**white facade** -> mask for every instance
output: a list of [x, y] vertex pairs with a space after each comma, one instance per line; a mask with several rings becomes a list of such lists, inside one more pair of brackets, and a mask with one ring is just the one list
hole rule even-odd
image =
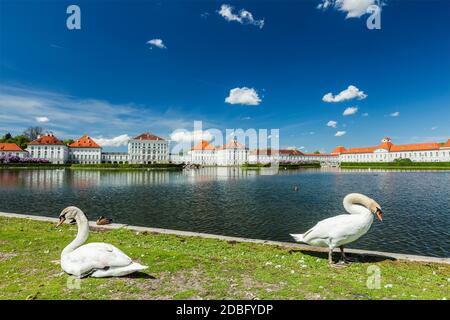
[[44, 135], [33, 141], [28, 144], [27, 150], [31, 158], [39, 158], [46, 159], [50, 162], [54, 164], [65, 164], [68, 160], [69, 150], [68, 146], [59, 140], [51, 133], [48, 133]]
[[243, 145], [237, 142], [237, 140], [233, 140], [233, 141], [217, 149], [216, 153], [217, 155], [217, 164], [221, 166], [234, 166], [241, 165], [248, 162], [248, 149]]
[[71, 147], [69, 149], [69, 162], [73, 163], [84, 164], [97, 164], [101, 162], [102, 155], [101, 148], [87, 148], [83, 147], [79, 148]]
[[104, 163], [116, 163], [123, 164], [128, 163], [129, 159], [128, 153], [124, 152], [103, 152], [101, 155], [101, 162]]
[[294, 149], [293, 150], [287, 149], [278, 150], [278, 152], [273, 152], [269, 149], [267, 150], [252, 150], [248, 157], [248, 162], [251, 164], [266, 164], [275, 162], [284, 163], [318, 162], [322, 162], [339, 163], [339, 156], [336, 154], [306, 154]]
[[128, 142], [128, 147], [129, 163], [138, 164], [163, 163], [169, 161], [168, 142], [161, 138], [149, 133], [144, 133], [132, 139]]

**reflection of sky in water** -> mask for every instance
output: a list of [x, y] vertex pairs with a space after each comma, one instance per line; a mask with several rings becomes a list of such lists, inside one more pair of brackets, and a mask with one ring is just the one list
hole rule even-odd
[[[343, 213], [342, 198], [350, 192], [360, 192], [376, 199], [382, 206], [384, 213], [384, 223], [375, 221], [369, 233], [357, 242], [353, 247], [429, 255], [450, 256], [450, 172], [406, 172], [326, 169], [292, 170], [281, 171], [275, 176], [268, 172], [225, 167], [219, 168], [212, 168], [196, 170], [177, 171], [49, 170], [0, 170], [0, 211], [55, 216], [67, 205], [77, 205], [93, 219], [101, 215], [111, 217], [117, 222], [132, 224], [255, 238], [290, 241], [289, 233], [304, 232], [319, 220]], [[297, 192], [292, 191], [295, 184], [300, 188]]]

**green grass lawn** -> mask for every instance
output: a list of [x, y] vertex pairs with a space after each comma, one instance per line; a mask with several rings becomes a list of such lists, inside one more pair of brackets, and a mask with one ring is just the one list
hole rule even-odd
[[[311, 253], [270, 245], [230, 242], [219, 240], [158, 234], [138, 233], [124, 229], [91, 232], [88, 242], [107, 242], [117, 246], [134, 259], [149, 266], [146, 272], [127, 277], [99, 279], [91, 278], [80, 279], [79, 288], [73, 278], [62, 272], [59, 265], [60, 252], [76, 235], [76, 226], [65, 225], [57, 230], [54, 224], [23, 219], [0, 217], [0, 299], [437, 299], [450, 298], [450, 265], [392, 261], [388, 260], [374, 262], [365, 258], [359, 263], [352, 263], [347, 268], [339, 269], [329, 268], [325, 254]], [[381, 273], [381, 289], [368, 289], [366, 285], [369, 266], [378, 266]]]

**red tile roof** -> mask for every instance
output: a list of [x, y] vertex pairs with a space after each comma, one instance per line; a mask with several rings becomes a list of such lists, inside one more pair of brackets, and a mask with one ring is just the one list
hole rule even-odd
[[[383, 149], [387, 150], [391, 152], [410, 151], [417, 151], [436, 150], [447, 145], [450, 147], [450, 139], [444, 144], [433, 142], [423, 143], [409, 144], [397, 145], [393, 144], [389, 141], [383, 142], [377, 146], [357, 148], [351, 148], [340, 152], [344, 154], [363, 153], [371, 153], [378, 149]], [[336, 150], [342, 147], [338, 147], [334, 150]], [[389, 139], [386, 138], [382, 140]]]
[[448, 139], [447, 142], [443, 143], [444, 144], [440, 147], [445, 148], [450, 148], [450, 139]]
[[218, 150], [227, 149], [245, 149], [245, 146], [240, 143], [236, 140], [233, 140], [227, 144], [224, 145], [218, 148]]
[[46, 134], [30, 142], [29, 145], [64, 145], [64, 143], [58, 139], [52, 134]]
[[336, 147], [332, 152], [333, 153], [341, 153], [347, 150], [344, 148], [346, 147], [340, 146]]
[[134, 138], [136, 140], [164, 140], [164, 139], [148, 132], [144, 132], [146, 133], [143, 133]]
[[0, 143], [0, 151], [19, 151], [23, 152], [24, 150], [20, 148], [17, 144], [13, 143]]
[[215, 148], [209, 144], [209, 142], [205, 140], [201, 140], [198, 144], [194, 146], [191, 150], [203, 151], [204, 150], [215, 150]]
[[391, 152], [402, 151], [410, 151], [431, 150], [437, 150], [441, 147], [439, 143], [430, 142], [432, 143], [422, 143], [414, 144], [396, 145], [392, 145], [392, 146], [390, 150]]
[[69, 145], [69, 147], [76, 148], [100, 148], [100, 147], [93, 139], [86, 135], [84, 135], [78, 140]]

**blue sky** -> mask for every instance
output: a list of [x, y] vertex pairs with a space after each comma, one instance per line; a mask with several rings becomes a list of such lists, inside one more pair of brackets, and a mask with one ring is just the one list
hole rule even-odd
[[[109, 1], [18, 1], [0, 0], [0, 135], [6, 132], [19, 133], [29, 126], [38, 124], [62, 138], [76, 138], [85, 133], [102, 140], [106, 145], [119, 144], [125, 138], [147, 130], [168, 138], [175, 129], [193, 130], [193, 120], [202, 120], [204, 129], [213, 128], [280, 128], [280, 146], [329, 151], [338, 145], [351, 146], [375, 145], [386, 134], [396, 143], [410, 143], [422, 141], [444, 141], [450, 137], [450, 1], [385, 1], [381, 11], [381, 30], [370, 30], [366, 27], [367, 13], [359, 17], [345, 18], [373, 0], [362, 0], [359, 7], [340, 7], [332, 1], [326, 10], [317, 8], [323, 1]], [[68, 30], [66, 26], [66, 7], [76, 3], [81, 9], [81, 30]], [[345, 108], [358, 108], [355, 114], [343, 115]], [[329, 92], [334, 100], [340, 102], [326, 102], [323, 98]], [[349, 85], [358, 88], [350, 94]], [[344, 0], [349, 6], [355, 0]], [[354, 97], [346, 100], [340, 97]]]

